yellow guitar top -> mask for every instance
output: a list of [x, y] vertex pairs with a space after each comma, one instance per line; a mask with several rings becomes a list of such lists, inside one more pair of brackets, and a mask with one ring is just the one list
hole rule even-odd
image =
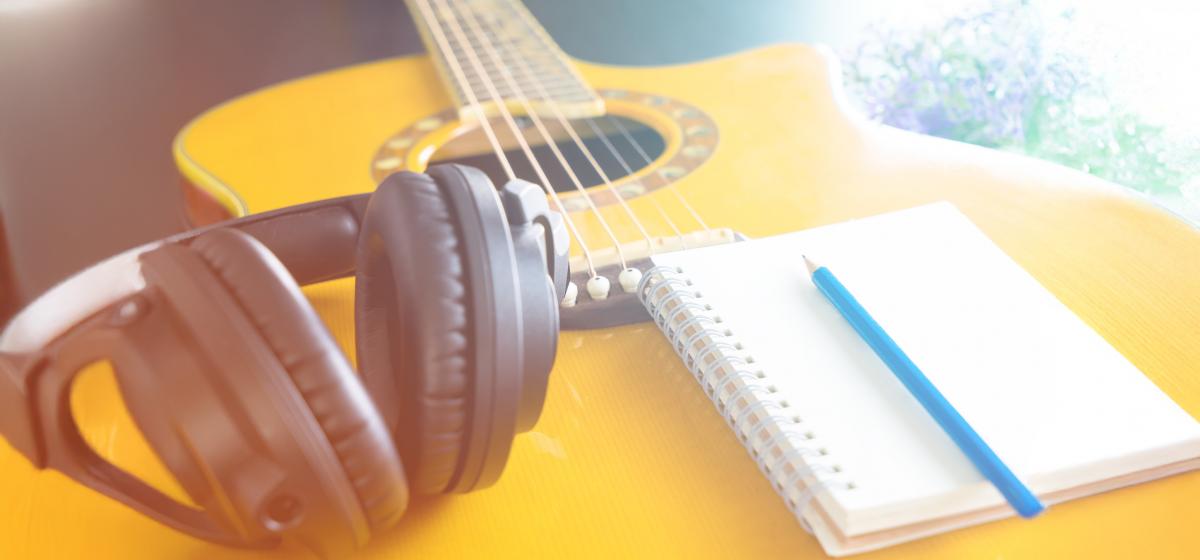
[[[577, 63], [581, 76], [601, 93], [608, 112], [644, 122], [664, 138], [665, 148], [651, 165], [616, 186], [641, 186], [627, 201], [639, 215], [657, 216], [656, 202], [676, 224], [693, 224], [690, 212], [655, 178], [664, 176], [710, 226], [729, 227], [755, 238], [942, 200], [954, 202], [1002, 248], [1196, 418], [1200, 412], [1200, 231], [1140, 197], [1087, 175], [1032, 159], [896, 130], [861, 120], [840, 99], [836, 66], [824, 52], [807, 46], [779, 45], [724, 58], [673, 67], [629, 68]], [[517, 439], [506, 472], [495, 487], [469, 495], [438, 497], [417, 504], [396, 529], [375, 537], [358, 558], [511, 557], [821, 558], [824, 552], [798, 524], [652, 323], [563, 333], [543, 415], [534, 431]], [[195, 120], [179, 137], [175, 151], [197, 209], [256, 212], [327, 197], [373, 190], [378, 172], [424, 168], [437, 147], [463, 132], [430, 58], [419, 56], [361, 65], [275, 86], [226, 103]], [[1194, 558], [1200, 547], [1200, 473], [1194, 472], [1057, 506], [1036, 521], [1004, 520], [862, 555], [863, 559], [1064, 558]], [[6, 445], [0, 445], [0, 547], [6, 558], [292, 558], [306, 553], [298, 549], [243, 551], [218, 547], [175, 532], [54, 473], [39, 473]], [[167, 489], [173, 486], [125, 415], [111, 381], [101, 369], [83, 379], [74, 399], [81, 430], [102, 455]], [[348, 354], [353, 357], [352, 280], [310, 287], [308, 295]], [[605, 238], [592, 212], [572, 212], [587, 243], [603, 247]], [[600, 208], [622, 241], [639, 236], [617, 204]], [[656, 237], [673, 234], [664, 220], [646, 219], [644, 224]]]

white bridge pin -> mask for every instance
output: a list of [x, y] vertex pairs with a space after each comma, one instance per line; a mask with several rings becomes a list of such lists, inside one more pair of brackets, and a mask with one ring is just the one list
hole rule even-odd
[[604, 300], [608, 297], [610, 289], [610, 282], [607, 278], [598, 275], [589, 279], [586, 285], [589, 296], [594, 300]]
[[565, 294], [561, 301], [561, 305], [564, 307], [574, 307], [576, 303], [579, 291], [577, 285], [573, 282], [568, 282]]
[[642, 278], [642, 273], [640, 270], [633, 268], [626, 268], [619, 273], [618, 280], [623, 291], [627, 293], [631, 293], [635, 292]]

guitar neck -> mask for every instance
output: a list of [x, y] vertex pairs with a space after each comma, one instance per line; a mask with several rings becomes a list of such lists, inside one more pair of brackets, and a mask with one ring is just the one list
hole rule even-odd
[[[604, 102], [574, 68], [571, 62], [519, 0], [406, 0], [423, 41], [432, 56], [441, 78], [455, 101], [461, 121], [475, 120], [480, 113], [492, 117], [499, 115], [498, 102], [515, 114], [524, 115], [526, 103], [537, 116], [548, 118], [555, 116], [555, 110], [571, 119], [604, 115]], [[473, 94], [480, 106], [474, 109], [468, 90]]]

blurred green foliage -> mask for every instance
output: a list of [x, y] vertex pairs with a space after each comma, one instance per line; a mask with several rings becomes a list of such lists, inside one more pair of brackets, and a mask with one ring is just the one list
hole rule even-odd
[[880, 25], [873, 26], [859, 45], [843, 55], [847, 89], [872, 119], [900, 128], [999, 149], [1009, 150], [1056, 162], [1144, 192], [1173, 194], [1200, 174], [1200, 152], [1195, 142], [1185, 145], [1170, 142], [1163, 126], [1114, 101], [1106, 78], [1092, 69], [1086, 56], [1063, 49], [1053, 33], [1071, 25], [1072, 12], [1047, 14], [1024, 0], [999, 0], [926, 28], [902, 30]]

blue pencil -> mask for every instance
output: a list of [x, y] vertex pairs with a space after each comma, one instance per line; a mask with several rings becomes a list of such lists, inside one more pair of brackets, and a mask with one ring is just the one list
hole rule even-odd
[[827, 268], [814, 264], [808, 257], [803, 257], [815, 286], [829, 300], [950, 437], [981, 473], [991, 482], [1022, 517], [1031, 518], [1044, 511], [1045, 507], [1040, 501], [1012, 472], [883, 329]]

